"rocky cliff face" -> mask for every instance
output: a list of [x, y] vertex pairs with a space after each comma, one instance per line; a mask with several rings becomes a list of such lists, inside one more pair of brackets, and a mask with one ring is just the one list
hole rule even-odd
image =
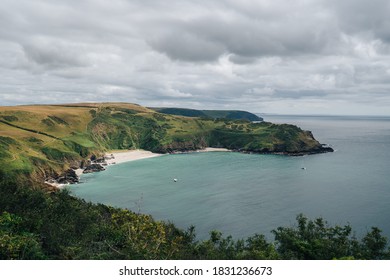
[[61, 176], [57, 177], [56, 180], [59, 184], [74, 184], [79, 182], [78, 176], [76, 174], [75, 170], [71, 169], [69, 169], [65, 171], [65, 173]]
[[84, 174], [97, 172], [104, 171], [105, 169], [102, 165], [97, 163], [94, 163], [86, 167], [83, 171]]

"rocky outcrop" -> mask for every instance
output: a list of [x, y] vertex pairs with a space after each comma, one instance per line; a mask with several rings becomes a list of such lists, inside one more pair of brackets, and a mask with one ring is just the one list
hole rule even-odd
[[86, 167], [83, 172], [84, 174], [103, 171], [106, 169], [100, 164], [96, 163], [92, 163], [92, 164]]
[[[78, 174], [76, 173], [76, 169], [83, 169], [84, 174], [103, 171], [105, 170], [104, 166], [108, 165], [104, 157], [98, 158], [94, 156], [89, 159], [84, 159], [80, 161], [76, 162], [70, 162], [71, 168], [67, 170], [63, 174], [59, 175], [55, 173], [50, 174], [46, 174], [46, 178], [45, 183], [54, 187], [58, 187], [58, 185], [75, 184], [80, 183]], [[113, 154], [112, 156], [109, 158], [113, 158]]]
[[319, 145], [321, 146], [317, 146], [310, 149], [298, 151], [291, 151], [284, 149], [280, 147], [276, 147], [276, 149], [272, 149], [272, 150], [266, 148], [260, 149], [235, 149], [232, 151], [237, 152], [245, 153], [262, 154], [274, 154], [279, 155], [296, 156], [300, 156], [318, 154], [332, 152], [334, 152], [334, 149], [328, 146], [324, 145]]
[[79, 182], [79, 179], [74, 169], [68, 169], [64, 174], [56, 179], [59, 184], [74, 184]]

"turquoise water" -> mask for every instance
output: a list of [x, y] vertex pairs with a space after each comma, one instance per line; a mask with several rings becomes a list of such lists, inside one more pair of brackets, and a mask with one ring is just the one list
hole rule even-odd
[[[363, 234], [372, 226], [379, 226], [390, 237], [390, 118], [303, 117], [291, 116], [265, 116], [265, 120], [280, 123], [292, 123], [311, 131], [320, 142], [331, 144], [336, 151], [335, 153], [296, 157], [218, 152], [168, 155], [110, 166], [107, 171], [81, 176], [84, 183], [70, 187], [74, 194], [89, 201], [98, 202], [130, 209], [137, 212], [150, 214], [157, 219], [171, 221], [183, 229], [195, 224], [198, 238], [206, 238], [210, 230], [217, 229], [236, 238], [261, 233], [271, 237], [270, 231], [279, 226], [289, 226], [294, 224], [296, 215], [302, 213], [312, 218], [322, 216], [332, 224], [341, 224], [350, 223], [359, 235]], [[173, 178], [177, 178], [178, 182], [173, 182]]]

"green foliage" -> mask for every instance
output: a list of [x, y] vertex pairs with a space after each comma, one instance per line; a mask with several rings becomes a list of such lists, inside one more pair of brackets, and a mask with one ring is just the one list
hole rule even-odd
[[88, 145], [89, 143], [87, 145], [89, 146], [85, 146], [78, 143], [74, 141], [68, 140], [64, 141], [63, 141], [65, 146], [69, 148], [70, 148], [70, 150], [75, 152], [80, 155], [80, 156], [85, 158], [86, 157], [91, 154], [92, 151], [91, 146], [93, 147], [92, 145]]
[[43, 144], [43, 141], [37, 138], [33, 137], [28, 137], [26, 140], [31, 143], [38, 144]]
[[168, 119], [162, 114], [157, 113], [153, 114], [154, 119], [155, 119], [160, 122], [166, 122]]
[[[2, 159], [3, 161], [8, 160], [12, 157], [11, 156], [9, 152], [7, 151], [11, 142], [15, 142], [16, 144], [16, 141], [11, 138], [7, 137], [4, 137], [0, 136], [0, 160]], [[2, 164], [5, 165], [5, 163]]]
[[245, 250], [239, 257], [239, 259], [271, 259], [275, 260], [280, 258], [273, 243], [270, 243], [266, 240], [264, 235], [259, 234], [255, 234], [254, 236], [249, 237], [246, 241]]
[[25, 232], [21, 226], [22, 218], [4, 211], [0, 217], [0, 259], [4, 260], [5, 259], [43, 259], [44, 255], [40, 244], [37, 236], [28, 232]]
[[376, 227], [372, 227], [371, 231], [367, 233], [365, 237], [362, 239], [361, 252], [362, 250], [361, 256], [366, 259], [385, 259], [390, 257], [389, 251], [390, 250], [386, 249], [387, 243], [387, 238], [381, 235], [381, 231], [380, 229]]
[[[24, 187], [17, 187], [11, 182], [2, 181], [0, 189], [0, 213], [6, 212], [0, 221], [0, 227], [1, 233], [6, 233], [0, 241], [0, 256], [7, 259], [16, 258], [20, 259], [25, 258], [74, 259], [155, 259], [180, 258], [179, 254], [185, 250], [188, 240], [184, 232], [176, 228], [172, 224], [154, 221], [150, 216], [138, 214], [125, 210], [89, 203], [71, 196], [65, 191], [48, 194]], [[26, 246], [37, 254], [30, 253], [26, 256]]]
[[[38, 158], [33, 156], [28, 156], [22, 152], [22, 146], [19, 141], [15, 141], [15, 140], [9, 137], [4, 137], [0, 136], [0, 169], [3, 173], [5, 177], [10, 178], [17, 178], [25, 180], [29, 180], [29, 176], [31, 175], [35, 168], [44, 166], [45, 162], [41, 161], [38, 161]], [[37, 138], [37, 141], [33, 140], [32, 144], [37, 145], [39, 140]]]
[[152, 108], [158, 112], [165, 114], [182, 116], [191, 117], [207, 117], [205, 113], [200, 110], [189, 109], [181, 108]]
[[221, 129], [217, 129], [211, 132], [210, 136], [210, 140], [211, 146], [221, 147], [225, 147], [230, 149], [239, 150], [244, 150], [247, 145], [248, 145], [255, 140], [254, 135], [243, 133], [239, 131], [232, 129], [227, 128], [223, 128]]
[[245, 111], [227, 110], [200, 110], [181, 108], [151, 108], [154, 110], [161, 113], [165, 114], [181, 116], [203, 118], [204, 120], [209, 119], [224, 119], [237, 120], [258, 121], [262, 121], [262, 119], [256, 115]]
[[127, 114], [136, 114], [139, 113], [135, 110], [124, 108], [116, 108], [116, 110], [123, 112]]
[[149, 215], [138, 214], [127, 210], [110, 207], [100, 204], [92, 204], [71, 196], [67, 191], [55, 192], [50, 194], [21, 185], [10, 178], [6, 178], [0, 169], [0, 259], [389, 259], [389, 253], [386, 238], [382, 236], [379, 229], [374, 228], [360, 241], [351, 234], [352, 230], [350, 226], [330, 226], [321, 218], [310, 220], [301, 214], [297, 218], [297, 227], [280, 227], [274, 231], [275, 242], [268, 242], [263, 235], [257, 234], [246, 239], [235, 240], [231, 236], [225, 237], [219, 231], [212, 231], [208, 240], [196, 241], [194, 226], [185, 231], [177, 228], [173, 224], [155, 220]]
[[51, 160], [62, 161], [73, 159], [77, 159], [77, 155], [76, 153], [62, 150], [59, 150], [55, 148], [48, 147], [44, 147], [40, 150], [46, 155], [47, 158]]
[[275, 236], [277, 250], [281, 258], [286, 259], [309, 259], [313, 260], [336, 259], [346, 259], [350, 258], [359, 259], [381, 259], [389, 257], [388, 248], [386, 252], [387, 239], [380, 235], [380, 230], [374, 228], [360, 242], [352, 234], [352, 229], [350, 225], [340, 226], [330, 226], [321, 217], [314, 220], [310, 220], [300, 213], [297, 217], [297, 227], [280, 227], [272, 231]]
[[14, 145], [18, 143], [12, 138], [8, 137], [0, 136], [0, 145], [2, 145], [6, 148], [10, 147], [8, 146], [13, 144], [14, 144]]
[[95, 112], [97, 111], [92, 109], [90, 110], [89, 111], [90, 114], [93, 118], [96, 117], [97, 112]]

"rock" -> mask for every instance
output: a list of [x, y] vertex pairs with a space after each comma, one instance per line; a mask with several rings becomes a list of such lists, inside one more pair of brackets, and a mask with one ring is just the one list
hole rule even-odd
[[106, 163], [105, 158], [103, 157], [99, 157], [101, 158], [96, 158], [94, 162], [95, 163]]
[[91, 164], [90, 160], [82, 160], [82, 162], [81, 160], [78, 168], [84, 169], [85, 168]]
[[79, 179], [74, 169], [68, 169], [65, 173], [57, 178], [56, 179], [57, 183], [62, 184], [74, 184], [79, 182]]
[[323, 146], [321, 149], [321, 153], [334, 152], [334, 149], [328, 146]]
[[101, 165], [96, 163], [94, 163], [90, 165], [85, 168], [83, 172], [84, 174], [103, 171], [106, 169]]

